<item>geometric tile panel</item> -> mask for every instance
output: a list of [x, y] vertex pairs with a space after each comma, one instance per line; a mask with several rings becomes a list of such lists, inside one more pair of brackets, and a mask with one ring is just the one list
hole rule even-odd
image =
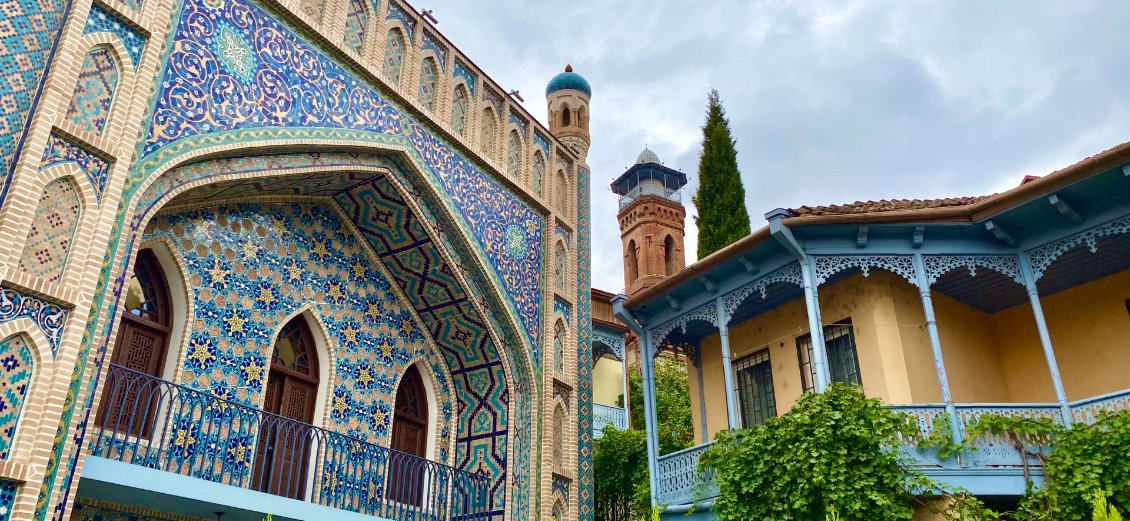
[[98, 5], [94, 5], [89, 14], [84, 29], [84, 35], [107, 32], [118, 36], [130, 57], [135, 68], [139, 65], [145, 42], [145, 37], [113, 15]]
[[458, 282], [452, 267], [441, 255], [439, 249], [393, 184], [387, 178], [382, 177], [338, 195], [335, 199], [383, 261], [386, 269], [414, 307], [447, 360], [456, 391], [458, 420], [455, 467], [495, 477], [494, 505], [500, 510], [504, 507], [507, 462], [506, 458], [509, 397], [505, 372], [486, 325], [479, 320], [471, 301]]
[[0, 521], [10, 521], [16, 497], [16, 494], [19, 488], [19, 483], [8, 481], [0, 481]]
[[[211, 145], [254, 139], [256, 129], [310, 129], [364, 132], [373, 139], [405, 147], [424, 169], [426, 176], [446, 194], [446, 203], [452, 205], [494, 272], [529, 336], [530, 344], [537, 345], [540, 337], [540, 285], [542, 216], [446, 143], [434, 136], [426, 123], [415, 118], [303, 38], [281, 20], [250, 0], [186, 0], [171, 37], [179, 51], [170, 56], [151, 110], [152, 120], [139, 151], [139, 170], [177, 151], [206, 141]], [[402, 64], [405, 41], [396, 27], [389, 32], [394, 68], [385, 63], [386, 77]], [[233, 78], [229, 89], [212, 89], [213, 78]], [[216, 68], [211, 75], [196, 74], [196, 63], [207, 63]], [[183, 110], [186, 103], [196, 108], [191, 111]], [[239, 59], [224, 58], [230, 53]]]
[[64, 163], [73, 163], [83, 170], [95, 191], [96, 198], [100, 200], [108, 178], [110, 167], [109, 163], [80, 146], [67, 141], [54, 132], [49, 137], [48, 143], [41, 160], [39, 171], [43, 171], [50, 167]]
[[19, 269], [24, 272], [51, 282], [58, 282], [62, 275], [81, 214], [81, 202], [73, 181], [68, 177], [60, 177], [47, 184], [41, 194], [32, 225], [27, 237], [19, 263]]
[[383, 69], [384, 77], [391, 85], [395, 86], [399, 84], [406, 48], [405, 41], [400, 29], [394, 28], [389, 30], [387, 35]]
[[445, 46], [439, 42], [437, 37], [433, 36], [430, 31], [425, 30], [423, 33], [422, 49], [426, 51], [432, 51], [438, 60], [441, 67], [446, 67], [446, 56], [447, 50]]
[[438, 73], [435, 60], [429, 57], [424, 59], [422, 63], [417, 96], [417, 101], [428, 110], [433, 110], [434, 106], [434, 97]]
[[361, 0], [350, 0], [349, 11], [347, 15], [345, 33], [345, 39], [344, 44], [346, 48], [352, 50], [359, 55], [363, 52], [366, 30], [369, 16], [365, 3]]
[[26, 335], [14, 335], [0, 341], [0, 459], [6, 459], [12, 446], [24, 401], [31, 382], [33, 363], [32, 353]]
[[4, 188], [0, 188], [0, 202], [4, 199], [7, 188], [7, 176], [30, 110], [33, 99], [38, 91], [42, 76], [47, 68], [47, 60], [57, 33], [65, 2], [61, 0], [0, 0], [0, 95], [0, 174], [5, 176]]
[[[450, 396], [447, 367], [438, 353], [431, 352], [410, 312], [397, 300], [389, 282], [375, 269], [358, 238], [348, 233], [335, 212], [314, 203], [295, 204], [242, 204], [212, 207], [156, 217], [145, 238], [166, 237], [184, 261], [194, 309], [181, 384], [210, 390], [217, 396], [258, 407], [263, 393], [275, 331], [295, 312], [310, 303], [324, 325], [336, 361], [335, 380], [326, 387], [331, 396], [328, 429], [387, 446], [390, 430], [395, 383], [413, 358], [424, 356], [440, 383], [440, 396]], [[450, 433], [450, 414], [440, 415], [443, 436]], [[452, 411], [451, 403], [436, 403], [437, 410]], [[441, 446], [440, 459], [446, 460], [449, 448]]]
[[96, 133], [101, 133], [109, 116], [114, 93], [118, 83], [119, 75], [118, 66], [112, 53], [108, 47], [98, 47], [88, 52], [84, 59], [66, 116], [68, 120], [83, 130]]
[[591, 226], [590, 203], [590, 175], [587, 169], [577, 168], [577, 175], [577, 275], [577, 349], [578, 459], [577, 486], [578, 500], [576, 506], [579, 521], [592, 521], [594, 514], [593, 502], [594, 498], [593, 467], [592, 374], [593, 361], [592, 357], [591, 286], [591, 253], [590, 240]]
[[52, 304], [33, 296], [23, 294], [15, 290], [6, 288], [0, 288], [0, 324], [20, 318], [28, 318], [37, 324], [48, 340], [51, 345], [53, 355], [57, 354], [68, 312], [65, 308]]

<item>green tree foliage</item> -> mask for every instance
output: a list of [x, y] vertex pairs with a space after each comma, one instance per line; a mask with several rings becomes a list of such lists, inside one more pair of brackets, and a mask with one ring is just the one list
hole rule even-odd
[[[659, 357], [655, 359], [656, 387], [656, 406], [659, 431], [658, 435], [660, 454], [667, 454], [690, 447], [694, 444], [693, 419], [692, 421], [686, 366], [684, 362]], [[643, 430], [645, 425], [642, 377], [639, 371], [630, 371], [629, 384], [632, 427]]]
[[745, 193], [737, 163], [737, 154], [728, 121], [716, 90], [712, 90], [708, 98], [709, 105], [703, 131], [703, 147], [698, 170], [699, 186], [692, 200], [699, 214], [694, 218], [699, 229], [697, 249], [698, 257], [703, 258], [749, 234], [751, 230], [748, 212], [745, 206]]
[[619, 500], [631, 500], [636, 510], [634, 517], [646, 517], [650, 508], [650, 494], [648, 480], [646, 438], [643, 430], [619, 430], [607, 425], [601, 438], [594, 441], [594, 473], [596, 503], [608, 503]]
[[912, 436], [918, 431], [908, 417], [884, 408], [879, 400], [866, 398], [860, 388], [834, 383], [824, 394], [804, 394], [788, 413], [751, 430], [725, 432], [719, 435], [714, 447], [704, 455], [703, 462], [714, 469], [721, 493], [712, 511], [723, 521], [751, 520], [776, 521], [823, 521], [833, 514], [843, 521], [909, 520], [913, 518], [911, 475], [901, 466], [897, 453], [886, 448], [896, 445], [899, 436]]
[[1130, 512], [1130, 412], [1103, 415], [1095, 424], [1077, 424], [1071, 429], [1058, 433], [1055, 439], [1055, 447], [1045, 462], [1045, 479], [1042, 489], [1023, 496], [1017, 518], [1028, 521], [1069, 521], [1089, 519], [1095, 510], [1092, 501], [1097, 489], [1113, 507], [1121, 512]]

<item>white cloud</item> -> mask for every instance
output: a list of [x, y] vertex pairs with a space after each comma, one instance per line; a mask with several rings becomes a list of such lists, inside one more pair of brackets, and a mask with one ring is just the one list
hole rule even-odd
[[[616, 200], [607, 188], [647, 143], [669, 165], [695, 177], [705, 98], [710, 87], [719, 88], [732, 123], [754, 229], [764, 224], [761, 216], [771, 208], [895, 197], [936, 197], [991, 193], [1014, 187], [1025, 174], [1042, 175], [1130, 138], [1129, 70], [1124, 54], [1130, 43], [1130, 4], [1111, 0], [1035, 3], [1024, 0], [934, 2], [923, 0], [796, 0], [681, 2], [575, 0], [569, 3], [510, 0], [503, 2], [434, 1], [425, 5], [440, 17], [439, 29], [503, 86], [521, 90], [531, 113], [544, 119], [543, 85], [568, 62], [592, 84], [593, 281], [595, 286], [614, 291], [623, 286]], [[686, 250], [691, 259], [697, 234], [688, 210]]]

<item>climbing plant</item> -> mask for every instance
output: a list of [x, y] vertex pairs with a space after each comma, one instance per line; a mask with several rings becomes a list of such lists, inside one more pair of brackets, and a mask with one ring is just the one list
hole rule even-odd
[[1114, 510], [1130, 512], [1130, 411], [1114, 414], [1102, 414], [1094, 424], [1077, 424], [1069, 430], [1057, 429], [1054, 436], [1054, 447], [1045, 461], [1045, 478], [1042, 487], [1025, 495], [1022, 499], [1016, 518], [1026, 521], [1071, 521], [1091, 518], [1094, 511], [1095, 490], [1099, 492]]

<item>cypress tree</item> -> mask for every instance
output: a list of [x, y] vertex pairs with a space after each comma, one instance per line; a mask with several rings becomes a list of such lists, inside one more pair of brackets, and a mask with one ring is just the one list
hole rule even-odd
[[749, 216], [744, 201], [745, 193], [737, 163], [735, 144], [717, 90], [712, 90], [708, 98], [709, 103], [706, 120], [703, 129], [703, 148], [699, 165], [699, 185], [692, 199], [699, 213], [695, 218], [699, 233], [697, 246], [698, 258], [703, 258], [749, 234], [751, 230]]

